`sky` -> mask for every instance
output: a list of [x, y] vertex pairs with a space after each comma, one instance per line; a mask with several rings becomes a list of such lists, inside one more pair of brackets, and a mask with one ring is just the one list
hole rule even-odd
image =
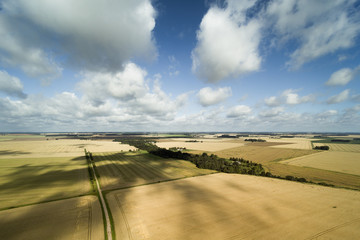
[[122, 132], [346, 132], [360, 132], [360, 1], [348, 0], [165, 0], [0, 0], [0, 132], [93, 132], [97, 131]]

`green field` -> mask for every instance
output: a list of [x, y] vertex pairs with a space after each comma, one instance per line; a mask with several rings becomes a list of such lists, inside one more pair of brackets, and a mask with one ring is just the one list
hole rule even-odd
[[94, 160], [96, 164], [97, 171], [100, 176], [100, 181], [102, 188], [108, 190], [156, 182], [167, 180], [202, 175], [212, 173], [216, 171], [205, 169], [199, 169], [192, 163], [187, 161], [174, 159], [167, 159], [148, 154], [149, 153], [139, 152], [133, 153], [93, 153]]
[[0, 159], [0, 209], [4, 209], [18, 206], [64, 198], [82, 195], [90, 193], [91, 187], [89, 180], [87, 165], [85, 157], [72, 158], [66, 157], [60, 158], [38, 158]]

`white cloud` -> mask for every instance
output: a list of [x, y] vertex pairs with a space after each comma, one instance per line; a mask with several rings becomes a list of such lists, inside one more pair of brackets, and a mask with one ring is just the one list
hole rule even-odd
[[84, 73], [84, 79], [78, 84], [78, 88], [84, 93], [84, 96], [92, 105], [97, 106], [104, 104], [104, 100], [111, 99], [117, 101], [124, 111], [131, 115], [146, 115], [146, 114], [166, 117], [173, 116], [177, 109], [183, 105], [188, 95], [184, 94], [179, 96], [173, 101], [170, 96], [161, 90], [160, 81], [161, 76], [156, 74], [152, 90], [148, 84], [151, 79], [146, 79], [147, 73], [146, 71], [135, 64], [130, 62], [124, 65], [124, 70], [113, 74], [111, 73], [97, 73], [90, 72]]
[[23, 86], [20, 80], [17, 78], [10, 75], [5, 71], [1, 71], [0, 69], [0, 92], [6, 93], [7, 94], [11, 96], [15, 96], [20, 98], [24, 98], [27, 96], [26, 95], [23, 91]]
[[213, 90], [213, 89], [209, 87], [205, 87], [200, 90], [197, 95], [199, 100], [200, 104], [205, 107], [217, 104], [225, 100], [232, 95], [232, 92], [230, 87], [226, 87], [220, 88]]
[[236, 77], [251, 72], [259, 70], [261, 63], [261, 58], [258, 49], [261, 37], [260, 31], [261, 27], [260, 21], [254, 18], [250, 20], [246, 20], [246, 12], [247, 8], [254, 5], [256, 1], [243, 1], [241, 5], [238, 2], [229, 0], [226, 8], [222, 9], [216, 6], [211, 7], [201, 21], [200, 28], [197, 33], [197, 44], [195, 48], [192, 52], [192, 59], [193, 63], [192, 70], [199, 78], [204, 79], [209, 82], [217, 82], [225, 78]]
[[229, 118], [233, 118], [242, 117], [251, 113], [251, 108], [245, 105], [239, 105], [232, 107], [228, 112], [227, 117]]
[[272, 107], [281, 105], [281, 103], [280, 99], [275, 96], [270, 96], [272, 97], [267, 98], [264, 100], [266, 105]]
[[343, 68], [335, 72], [331, 75], [329, 79], [325, 84], [329, 86], [341, 85], [345, 85], [349, 83], [355, 76], [357, 72], [359, 69], [359, 67], [358, 67], [353, 70], [349, 68]]
[[70, 66], [88, 70], [116, 72], [122, 68], [123, 64], [131, 58], [138, 57], [152, 60], [156, 55], [156, 51], [152, 33], [155, 26], [155, 20], [156, 12], [152, 5], [150, 0], [118, 1], [99, 1], [79, 0], [75, 3], [70, 0], [53, 1], [37, 0], [30, 1], [22, 0], [3, 0], [0, 18], [0, 50], [2, 63], [15, 67], [19, 66], [25, 73], [32, 77], [39, 76], [46, 79], [57, 77], [61, 72], [60, 61], [65, 62]]
[[280, 114], [284, 112], [284, 108], [282, 107], [275, 107], [268, 110], [262, 111], [259, 114], [259, 116], [267, 118], [272, 117], [278, 116]]
[[349, 98], [349, 96], [350, 90], [348, 89], [343, 91], [337, 95], [330, 97], [327, 101], [328, 104], [334, 104], [343, 102]]
[[303, 103], [311, 102], [315, 101], [315, 96], [313, 95], [312, 94], [300, 97], [298, 93], [297, 94], [298, 90], [290, 89], [288, 89], [283, 91], [281, 95], [277, 97], [276, 96], [272, 96], [264, 100], [265, 104], [270, 107], [274, 107], [282, 105], [282, 104], [295, 105]]
[[312, 95], [308, 95], [301, 97], [296, 93], [296, 90], [290, 89], [286, 89], [282, 94], [282, 95], [285, 99], [285, 103], [289, 105], [296, 105], [302, 103], [310, 102], [314, 101], [314, 96]]
[[273, 20], [277, 34], [283, 41], [294, 39], [298, 41], [299, 45], [291, 54], [291, 59], [288, 63], [291, 68], [296, 69], [300, 68], [303, 64], [317, 58], [327, 54], [332, 53], [340, 49], [348, 48], [354, 45], [356, 37], [360, 30], [360, 26], [358, 22], [358, 15], [353, 8], [354, 1], [349, 1], [343, 0], [326, 2], [326, 4], [320, 1], [304, 0], [275, 0], [269, 4], [266, 14], [269, 18]]

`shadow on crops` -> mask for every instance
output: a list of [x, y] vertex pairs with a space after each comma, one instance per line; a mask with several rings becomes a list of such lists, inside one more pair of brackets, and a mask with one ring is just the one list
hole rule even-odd
[[[253, 223], [267, 226], [260, 216], [251, 213], [248, 209], [248, 203], [243, 201], [239, 198], [226, 195], [222, 190], [210, 188], [207, 182], [194, 184], [187, 184], [180, 180], [176, 180], [165, 189], [159, 184], [153, 184], [152, 198], [160, 202], [167, 197], [168, 191], [175, 197], [180, 205], [175, 206], [178, 212], [176, 216], [182, 216], [178, 219], [169, 219], [169, 224], [175, 224], [179, 234], [184, 234], [197, 226], [203, 226], [217, 224], [208, 220], [211, 219], [217, 220], [235, 218], [230, 222], [241, 229], [240, 223], [236, 219], [237, 214], [246, 213]], [[8, 197], [17, 198], [22, 198], [22, 204], [34, 203], [34, 198], [40, 201], [48, 201], [90, 193], [86, 190], [73, 191], [70, 186], [79, 181], [86, 181], [90, 184], [87, 165], [84, 157], [77, 157], [63, 164], [42, 166], [38, 165], [22, 164], [13, 169], [3, 176], [10, 181], [0, 183], [0, 200]], [[180, 160], [166, 159], [146, 154], [118, 153], [104, 155], [100, 154], [94, 154], [97, 172], [100, 176], [100, 181], [103, 189], [110, 190], [138, 185], [160, 182], [202, 174], [201, 171], [205, 171]], [[42, 220], [50, 216], [56, 218], [57, 216], [50, 211], [41, 216], [37, 213], [42, 204], [31, 207], [10, 219], [4, 218], [0, 219], [0, 239], [18, 239], [27, 231], [31, 232], [39, 226], [46, 239], [51, 239], [54, 233], [52, 225]], [[249, 193], [249, 188], [228, 180], [224, 180], [223, 186], [236, 192], [236, 196]], [[120, 189], [121, 194], [117, 194], [119, 204], [129, 201], [132, 193], [136, 188]], [[58, 239], [69, 239], [68, 232], [77, 231], [75, 227], [67, 225], [64, 231], [56, 232]], [[111, 208], [112, 214], [115, 218], [115, 225], [122, 223], [119, 217], [119, 208]], [[122, 239], [124, 234], [133, 235], [131, 229], [126, 233], [116, 232], [118, 239]], [[54, 192], [43, 197], [38, 195], [47, 191]], [[16, 211], [16, 209], [0, 211], [0, 215], [7, 211]], [[72, 218], [79, 218], [74, 211]], [[35, 197], [30, 195], [32, 191], [36, 193]], [[165, 210], [160, 207], [158, 214]], [[199, 234], [202, 230], [193, 232]], [[181, 235], [185, 240], [187, 235]], [[276, 215], [276, 211], [270, 213]], [[265, 206], [266, 209], [272, 209]], [[198, 213], [193, 215], [194, 211]]]
[[1, 150], [0, 152], [0, 156], [5, 155], [19, 155], [30, 154], [30, 152], [20, 151], [15, 151], [5, 150]]

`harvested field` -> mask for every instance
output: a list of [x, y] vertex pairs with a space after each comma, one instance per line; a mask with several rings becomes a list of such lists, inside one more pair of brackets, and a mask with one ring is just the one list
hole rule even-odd
[[347, 152], [353, 152], [360, 153], [360, 144], [346, 144], [328, 143], [313, 143], [314, 147], [317, 146], [329, 146], [330, 150], [329, 148], [330, 151]]
[[271, 146], [274, 148], [286, 148], [297, 149], [310, 150], [313, 148], [311, 142], [312, 141], [317, 139], [299, 138], [283, 138], [281, 139], [270, 139], [267, 141], [272, 142], [281, 143], [285, 143], [286, 145]]
[[218, 173], [210, 175], [114, 191], [108, 194], [107, 196], [114, 220], [116, 234], [119, 239], [316, 239], [357, 239], [360, 235], [360, 192], [298, 183], [274, 179], [243, 175]]
[[131, 149], [136, 149], [133, 147], [125, 144], [121, 144], [117, 142], [103, 141], [81, 140], [75, 140], [63, 139], [61, 140], [57, 140], [29, 141], [5, 141], [1, 142], [0, 149], [0, 158], [19, 158], [28, 157], [32, 158], [39, 157], [51, 157], [82, 156], [84, 153], [84, 148], [92, 152], [98, 152], [127, 151]]
[[205, 141], [201, 140], [197, 140], [200, 142], [192, 142], [178, 141], [160, 142], [156, 143], [156, 145], [162, 148], [180, 147], [185, 148], [191, 150], [195, 150], [213, 152], [236, 147], [242, 146], [245, 144], [241, 143], [233, 143], [221, 140], [209, 140]]
[[354, 152], [341, 152], [329, 151], [325, 151], [319, 153], [283, 161], [280, 163], [304, 167], [309, 167], [322, 169], [339, 172], [351, 174], [360, 175], [360, 153]]
[[2, 209], [27, 204], [34, 203], [68, 197], [77, 196], [81, 194], [88, 194], [91, 190], [91, 186], [89, 180], [87, 165], [85, 157], [71, 158], [33, 158], [11, 159], [0, 159], [0, 209]]
[[215, 152], [214, 154], [218, 155], [219, 157], [228, 158], [234, 157], [239, 158], [244, 158], [244, 159], [259, 163], [264, 163], [272, 161], [278, 161], [298, 157], [318, 152], [317, 151], [311, 150], [292, 149], [284, 148], [262, 147], [258, 146], [246, 145], [248, 146], [238, 147], [234, 148]]
[[33, 240], [46, 239], [64, 239], [83, 240], [94, 239], [92, 240], [104, 239], [104, 230], [101, 212], [100, 204], [95, 196], [82, 197], [69, 199], [29, 206], [19, 208], [0, 211], [0, 239], [12, 240], [19, 239]]
[[167, 159], [148, 154], [148, 153], [138, 153], [94, 153], [93, 156], [96, 164], [96, 168], [101, 177], [100, 178], [100, 182], [103, 190], [107, 190], [132, 186], [161, 181], [207, 174], [213, 173], [216, 171], [205, 169], [199, 169], [192, 162], [175, 159]]

